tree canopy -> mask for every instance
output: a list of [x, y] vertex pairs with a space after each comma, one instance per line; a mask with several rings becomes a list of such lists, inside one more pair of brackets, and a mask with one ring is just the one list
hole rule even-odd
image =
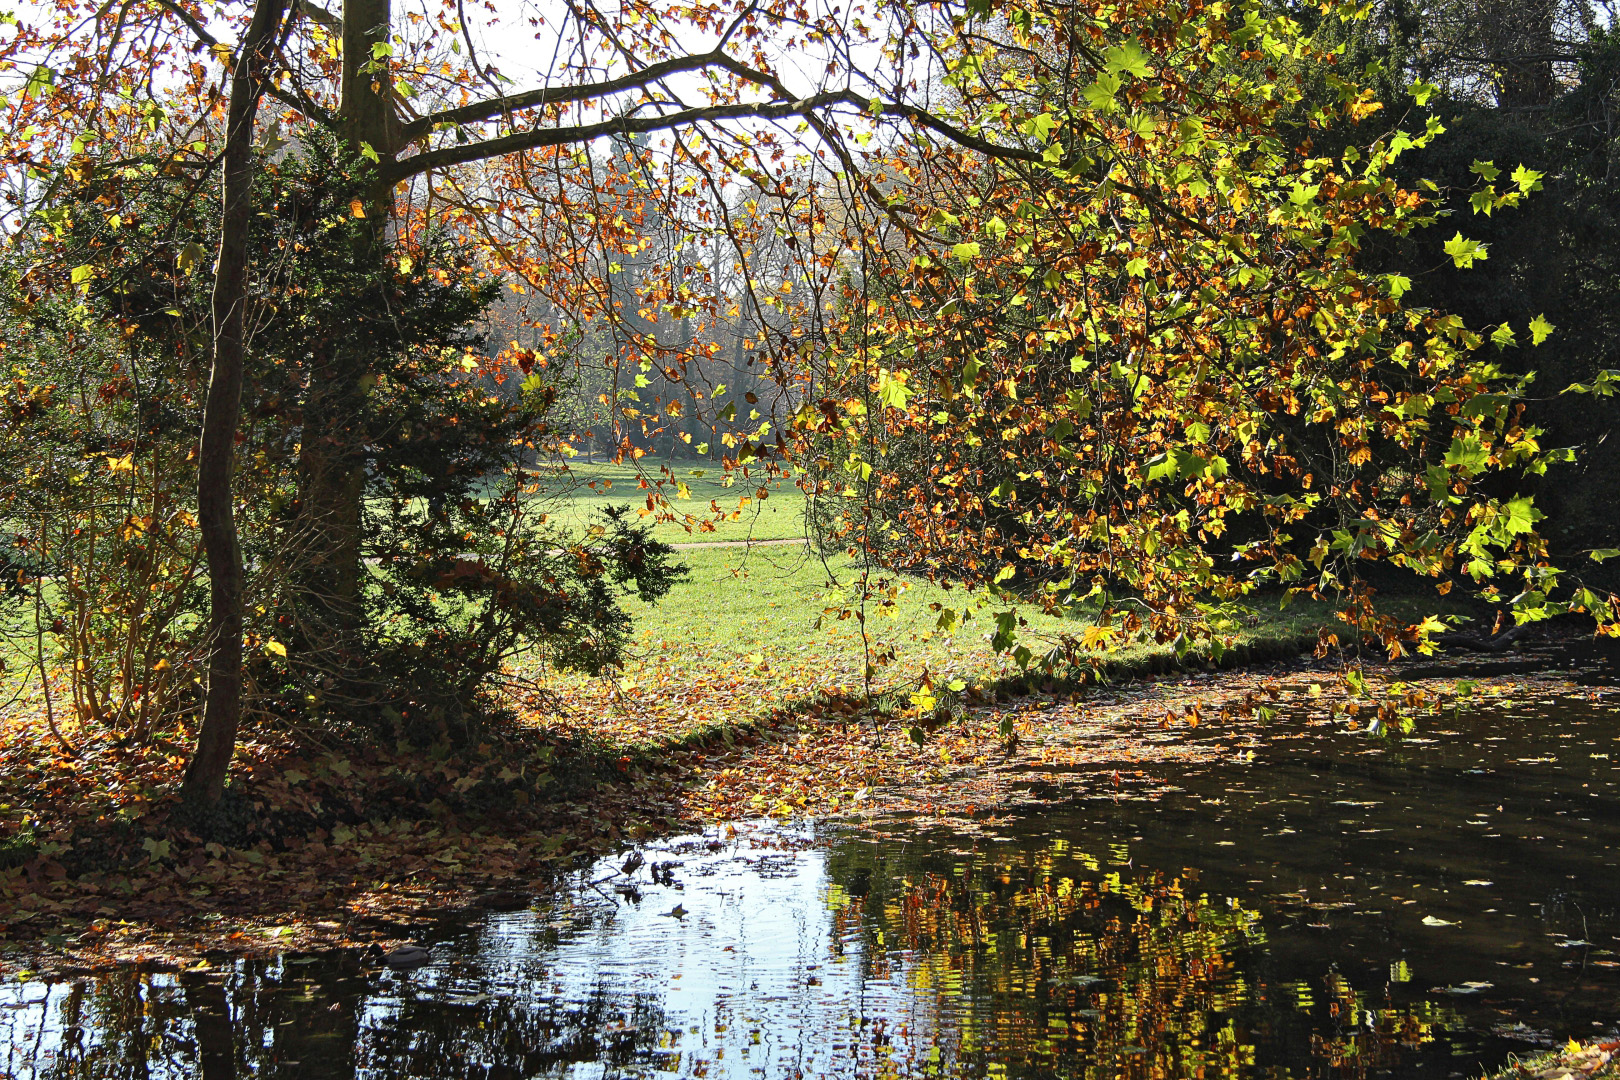
[[[23, 308], [112, 327], [64, 339], [104, 357], [102, 394], [132, 366], [119, 356], [155, 326], [189, 364], [182, 378], [140, 392], [192, 416], [204, 399], [195, 513], [172, 489], [191, 623], [176, 659], [209, 666], [197, 797], [217, 801], [239, 714], [243, 642], [319, 672], [286, 701], [358, 700], [393, 709], [368, 659], [401, 617], [425, 625], [452, 586], [507, 611], [581, 606], [549, 543], [528, 539], [537, 579], [504, 563], [520, 530], [488, 509], [522, 504], [533, 453], [559, 445], [538, 404], [586, 333], [608, 332], [612, 386], [601, 393], [621, 453], [706, 413], [731, 470], [810, 464], [840, 542], [901, 568], [1036, 597], [1052, 611], [1087, 612], [1092, 624], [1037, 656], [1005, 616], [996, 643], [1053, 666], [1134, 636], [1186, 642], [1212, 633], [1211, 607], [1267, 583], [1339, 600], [1351, 636], [1422, 649], [1438, 623], [1402, 625], [1377, 611], [1366, 567], [1388, 563], [1447, 587], [1464, 578], [1533, 617], [1570, 607], [1613, 619], [1596, 592], [1559, 593], [1529, 485], [1562, 456], [1523, 413], [1522, 386], [1486, 345], [1540, 347], [1556, 327], [1537, 310], [1481, 327], [1414, 300], [1414, 278], [1367, 255], [1435, 224], [1442, 207], [1400, 168], [1444, 131], [1441, 117], [1392, 118], [1338, 57], [1363, 8], [1329, 3], [1305, 22], [1270, 4], [1205, 0], [887, 2], [847, 9], [786, 3], [577, 5], [480, 24], [463, 5], [260, 0], [214, 12], [185, 0], [55, 1], [14, 22], [1, 47], [12, 256]], [[596, 588], [605, 578], [656, 595], [667, 567], [632, 529], [603, 546], [566, 548], [597, 612], [582, 623], [610, 637], [615, 618]], [[251, 627], [239, 518], [277, 550], [302, 552], [264, 626]], [[1545, 185], [1537, 168], [1483, 159], [1470, 166], [1469, 210], [1506, 216]], [[500, 289], [536, 300], [529, 344], [468, 351], [470, 326]], [[729, 344], [773, 388], [728, 401], [709, 370]], [[146, 435], [79, 459], [84, 475], [145, 474]], [[1442, 251], [1461, 270], [1489, 254], [1459, 226]], [[25, 413], [58, 388], [22, 374], [12, 396]], [[174, 299], [206, 275], [215, 249], [209, 314]], [[222, 182], [224, 207], [215, 221], [179, 211]], [[283, 457], [254, 447], [256, 424], [272, 416]], [[142, 660], [128, 649], [113, 664], [132, 688]]]

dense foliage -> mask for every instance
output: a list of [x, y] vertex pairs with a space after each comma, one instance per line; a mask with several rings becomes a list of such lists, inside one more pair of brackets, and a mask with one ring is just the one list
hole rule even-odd
[[[1053, 609], [1090, 610], [1093, 626], [1054, 643], [1047, 664], [1141, 636], [1184, 640], [1209, 630], [1207, 604], [1273, 582], [1340, 601], [1354, 636], [1380, 637], [1393, 654], [1423, 643], [1438, 623], [1402, 627], [1376, 613], [1368, 566], [1386, 562], [1450, 588], [1459, 576], [1536, 619], [1562, 607], [1530, 494], [1535, 478], [1570, 454], [1549, 449], [1522, 407], [1523, 384], [1502, 367], [1486, 339], [1532, 352], [1555, 328], [1538, 310], [1521, 310], [1479, 329], [1454, 313], [1413, 302], [1413, 278], [1363, 255], [1435, 224], [1444, 208], [1403, 182], [1402, 155], [1442, 142], [1443, 122], [1334, 138], [1380, 110], [1369, 91], [1332, 72], [1334, 55], [1293, 20], [1261, 9], [1152, 4], [1137, 7], [1016, 5], [987, 31], [964, 22], [950, 75], [971, 130], [1003, 145], [1024, 140], [1029, 156], [943, 173], [933, 161], [900, 156], [910, 216], [937, 241], [930, 254], [894, 242], [892, 219], [869, 218], [862, 260], [842, 289], [843, 335], [826, 361], [824, 394], [798, 417], [828, 495], [848, 499], [843, 538], [893, 565], [1034, 594]], [[1540, 171], [1483, 163], [1474, 168], [1467, 202], [1500, 222], [1543, 185]], [[1449, 223], [1443, 257], [1460, 271], [1485, 258], [1485, 248]], [[1608, 617], [1602, 597], [1583, 590], [1574, 606]], [[1011, 647], [1016, 625], [1008, 614], [997, 637]]]
[[[484, 360], [477, 325], [494, 287], [457, 259], [455, 244], [423, 237], [411, 257], [380, 270], [368, 256], [354, 183], [314, 151], [270, 169], [254, 235], [254, 359], [245, 396], [237, 485], [250, 588], [251, 709], [282, 721], [344, 721], [431, 738], [467, 736], [514, 652], [535, 649], [559, 665], [595, 671], [619, 658], [629, 624], [617, 601], [624, 588], [650, 600], [676, 577], [669, 550], [620, 517], [605, 521], [591, 537], [569, 539], [539, 525], [529, 466], [551, 437], [546, 418], [556, 395], [543, 370], [530, 374], [517, 395], [494, 395], [470, 373]], [[70, 670], [74, 715], [141, 736], [183, 720], [194, 709], [203, 606], [191, 467], [208, 342], [204, 279], [195, 271], [210, 228], [190, 214], [183, 183], [131, 186], [94, 182], [77, 190], [39, 254], [96, 268], [78, 296], [24, 291], [12, 318], [10, 425], [0, 446], [10, 466], [3, 515], [13, 563], [10, 645], [46, 671]], [[361, 541], [369, 571], [358, 594], [343, 596], [301, 493], [309, 486], [313, 444], [342, 447], [344, 467], [365, 476]], [[314, 396], [322, 369], [347, 365], [365, 372], [349, 401]]]

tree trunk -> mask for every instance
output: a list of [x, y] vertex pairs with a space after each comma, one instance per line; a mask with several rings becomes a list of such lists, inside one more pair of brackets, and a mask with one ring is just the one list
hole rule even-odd
[[199, 448], [198, 515], [210, 580], [209, 661], [204, 714], [196, 749], [183, 781], [183, 798], [194, 806], [213, 806], [221, 799], [241, 711], [243, 612], [243, 568], [232, 503], [232, 480], [244, 363], [248, 238], [256, 165], [252, 142], [254, 122], [273, 48], [282, 24], [286, 0], [258, 0], [232, 74], [223, 163], [223, 205], [220, 242], [212, 297], [213, 357]]
[[1552, 102], [1558, 92], [1552, 57], [1556, 50], [1553, 30], [1554, 26], [1555, 0], [1496, 0], [1481, 13], [1485, 51], [1495, 67], [1498, 106], [1506, 109], [1525, 110], [1543, 108]]
[[191, 1014], [200, 1080], [235, 1080], [237, 1061], [230, 1012], [230, 1001], [222, 980], [217, 974], [213, 976], [190, 974], [181, 977], [186, 1002]]
[[[350, 632], [358, 626], [362, 574], [361, 511], [365, 485], [364, 434], [354, 423], [365, 403], [361, 383], [370, 366], [367, 357], [336, 355], [323, 358], [311, 367], [305, 407], [305, 428], [300, 449], [297, 535], [309, 565], [307, 580], [300, 582], [311, 605], [312, 632], [322, 638], [318, 645], [334, 652], [330, 659], [341, 669]], [[373, 155], [385, 165], [399, 150], [399, 125], [392, 103], [391, 79], [386, 56], [378, 57], [375, 47], [388, 44], [392, 0], [346, 0], [343, 11], [343, 50], [338, 134], [347, 142], [349, 155], [362, 164]], [[392, 202], [392, 189], [378, 186], [362, 206], [369, 225], [368, 249], [360, 256], [381, 266], [387, 253], [385, 229]]]

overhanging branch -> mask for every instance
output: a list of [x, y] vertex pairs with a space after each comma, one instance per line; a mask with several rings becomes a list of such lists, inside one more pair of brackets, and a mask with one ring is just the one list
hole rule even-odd
[[[399, 160], [384, 170], [386, 181], [394, 183], [430, 170], [535, 149], [586, 142], [603, 137], [649, 133], [698, 124], [737, 120], [780, 120], [796, 117], [810, 118], [821, 111], [842, 105], [875, 114], [871, 101], [847, 90], [821, 92], [799, 100], [713, 105], [648, 116], [624, 115], [589, 124], [539, 128], [453, 146], [440, 147]], [[902, 103], [883, 102], [881, 114], [902, 117], [942, 135], [960, 146], [998, 159], [1050, 164], [1044, 152], [1021, 147], [1000, 145], [978, 137], [922, 109]], [[736, 61], [711, 57], [707, 63], [729, 69]], [[498, 109], [497, 102], [486, 106]], [[507, 98], [509, 104], [520, 99]]]
[[416, 141], [430, 134], [440, 125], [462, 125], [481, 122], [500, 116], [550, 105], [602, 98], [612, 94], [644, 87], [670, 75], [716, 66], [722, 54], [711, 52], [663, 61], [618, 78], [571, 86], [542, 88], [432, 113], [404, 125], [401, 133], [406, 141]]

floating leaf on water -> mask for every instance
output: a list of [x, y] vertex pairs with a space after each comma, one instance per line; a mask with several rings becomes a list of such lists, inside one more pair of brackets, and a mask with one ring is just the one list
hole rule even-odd
[[1422, 921], [1423, 925], [1434, 927], [1441, 927], [1458, 925], [1458, 923], [1441, 919], [1431, 915], [1432, 916], [1425, 916]]
[[1459, 985], [1434, 989], [1432, 992], [1456, 995], [1472, 995], [1493, 988], [1494, 983], [1483, 981], [1466, 981]]
[[1466, 886], [1474, 886], [1487, 887], [1493, 885], [1493, 881], [1482, 879], [1469, 879], [1461, 883]]

